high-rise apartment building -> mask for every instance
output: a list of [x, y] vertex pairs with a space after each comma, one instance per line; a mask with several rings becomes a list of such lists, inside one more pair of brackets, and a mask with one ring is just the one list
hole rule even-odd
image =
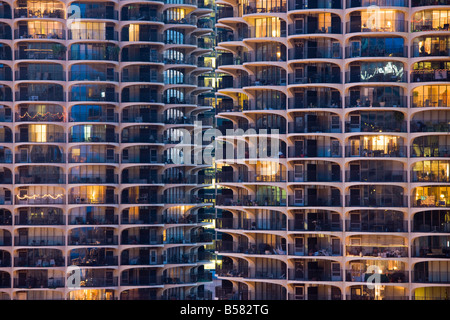
[[[184, 140], [186, 133], [194, 130], [194, 121], [200, 121], [204, 129], [211, 127], [213, 119], [206, 116], [210, 106], [204, 102], [204, 94], [211, 90], [201, 74], [213, 70], [205, 57], [212, 51], [210, 14], [213, 10], [211, 4], [202, 0], [133, 1], [129, 0], [62, 1], [54, 0], [0, 1], [0, 263], [0, 299], [116, 299], [127, 300], [150, 299], [209, 299], [212, 293], [204, 289], [212, 275], [205, 267], [211, 258], [204, 245], [212, 245], [212, 235], [208, 230], [212, 201], [207, 189], [213, 182], [207, 166], [194, 166], [185, 162], [177, 146], [202, 148]], [[71, 282], [66, 284], [66, 275], [72, 275]]]
[[[217, 291], [219, 299], [339, 300], [372, 299], [446, 299], [450, 297], [450, 129], [450, 0], [234, 0], [217, 2], [217, 71], [220, 76], [216, 108], [218, 127], [224, 135], [217, 140], [237, 148], [240, 143], [245, 145], [242, 157], [217, 159], [217, 181], [222, 186], [215, 203], [222, 213], [216, 224], [222, 236], [216, 252], [222, 257], [216, 271], [223, 284]], [[253, 142], [255, 136], [274, 133], [277, 129], [280, 135], [268, 137], [279, 141], [278, 151], [267, 147], [273, 157], [255, 158], [254, 151], [263, 147]], [[243, 134], [226, 135], [226, 129], [243, 129]]]

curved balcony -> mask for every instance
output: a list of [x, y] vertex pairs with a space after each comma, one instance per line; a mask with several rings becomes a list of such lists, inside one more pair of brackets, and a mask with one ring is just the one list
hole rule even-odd
[[[404, 192], [402, 187], [391, 185], [363, 185], [365, 186], [351, 187], [348, 195], [345, 196], [345, 205], [348, 207], [408, 207], [408, 197], [403, 194]], [[370, 189], [371, 193], [368, 193]]]
[[72, 87], [72, 90], [69, 94], [69, 101], [74, 102], [81, 102], [85, 101], [92, 102], [119, 102], [119, 94], [114, 91], [114, 87], [102, 87], [99, 85], [77, 85]]
[[[72, 2], [72, 6], [78, 6], [80, 9], [80, 13], [79, 19], [87, 19], [91, 20], [91, 19], [114, 20], [118, 20], [118, 11], [114, 9], [114, 2], [95, 2], [95, 1], [91, 3], [81, 2]], [[68, 14], [68, 19], [70, 16], [70, 11]]]
[[21, 25], [19, 25], [19, 29], [14, 30], [14, 40], [33, 39], [41, 39], [62, 40], [66, 40], [66, 30], [63, 28], [59, 28], [55, 27], [51, 28], [46, 28], [38, 29], [30, 28], [26, 25], [22, 26], [25, 28], [20, 28]]
[[70, 210], [68, 217], [68, 225], [95, 225], [118, 224], [118, 216], [114, 214], [114, 207], [89, 206], [84, 206], [80, 207], [76, 207]]
[[30, 42], [22, 42], [18, 50], [15, 50], [14, 55], [15, 60], [66, 60], [66, 47], [61, 44], [41, 41], [37, 42]]
[[114, 234], [114, 229], [110, 228], [102, 227], [80, 227], [82, 228], [71, 229], [68, 233], [68, 246], [85, 246], [98, 245], [102, 246], [107, 245], [118, 245], [118, 236]]
[[388, 88], [378, 87], [378, 92], [374, 92], [373, 95], [367, 96], [361, 94], [361, 91], [356, 91], [350, 90], [351, 95], [345, 97], [345, 107], [348, 108], [407, 108], [407, 96], [400, 95], [402, 91], [403, 92], [402, 88], [394, 87]]
[[62, 4], [56, 1], [43, 1], [36, 3], [29, 1], [25, 1], [26, 5], [23, 7], [18, 7], [14, 8], [14, 18], [19, 19], [64, 19], [64, 8]]
[[[118, 31], [114, 31], [114, 26], [107, 26], [102, 30], [97, 29], [79, 28], [72, 28], [67, 30], [68, 36], [68, 40], [75, 41], [82, 41], [84, 40], [89, 41], [93, 40], [98, 41], [119, 41]], [[84, 23], [79, 24], [82, 26]]]
[[41, 84], [34, 84], [21, 84], [19, 87], [19, 91], [15, 91], [15, 101], [52, 101], [65, 102], [65, 94], [61, 85]]
[[[115, 132], [113, 126], [107, 125], [77, 125], [70, 128], [68, 140], [69, 143], [84, 143], [88, 142], [103, 143], [119, 143], [119, 136]], [[85, 130], [89, 130], [89, 133], [86, 133]]]
[[346, 0], [346, 9], [355, 8], [374, 6], [385, 7], [408, 7], [409, 5], [409, 1], [407, 0]]
[[351, 15], [350, 21], [346, 22], [346, 27], [347, 33], [363, 33], [367, 32], [374, 33], [380, 33], [384, 32], [389, 33], [403, 33], [408, 32], [408, 21], [401, 19], [395, 19], [384, 21], [379, 22], [374, 24], [367, 21], [365, 23], [361, 21], [361, 17], [357, 17], [357, 18], [353, 20]]
[[33, 226], [50, 225], [65, 225], [65, 217], [62, 211], [63, 210], [59, 208], [43, 207], [44, 208], [30, 207], [32, 208], [22, 209], [20, 211], [18, 216], [17, 214], [14, 218], [15, 225], [19, 225], [24, 226], [29, 225]]
[[421, 237], [415, 238], [412, 242], [411, 253], [412, 257], [417, 258], [425, 258], [433, 260], [433, 259], [440, 258], [446, 259], [450, 258], [450, 248], [449, 244], [450, 238], [449, 236], [428, 236], [426, 237]]
[[38, 236], [29, 236], [28, 231], [23, 235], [14, 237], [14, 246], [29, 246], [33, 247], [38, 246], [64, 246], [65, 244], [65, 236], [61, 235], [53, 236], [44, 236], [46, 235]]
[[71, 44], [68, 54], [68, 60], [78, 61], [83, 60], [91, 61], [94, 60], [104, 61], [119, 62], [119, 56], [120, 48], [112, 44], [92, 43], [87, 43], [82, 45], [78, 44]]
[[109, 148], [105, 146], [87, 145], [81, 145], [83, 146], [75, 147], [71, 148], [68, 154], [68, 163], [91, 164], [89, 163], [114, 164], [119, 163], [119, 154], [115, 153], [113, 148]]
[[14, 256], [14, 267], [37, 268], [65, 267], [65, 258], [63, 255], [61, 250], [57, 249], [50, 249], [44, 248], [34, 249], [29, 248], [25, 249], [18, 249], [18, 256]]
[[426, 6], [436, 6], [443, 5], [447, 5], [449, 4], [445, 1], [447, 0], [412, 0], [411, 5], [413, 6], [411, 7]]
[[450, 233], [450, 225], [448, 221], [449, 212], [447, 209], [439, 210], [431, 209], [433, 210], [420, 211], [414, 214], [411, 223], [411, 232], [430, 233]]
[[97, 267], [118, 266], [118, 256], [115, 255], [113, 250], [105, 248], [94, 248], [94, 250], [91, 248], [81, 248], [70, 250], [68, 257], [68, 265], [92, 267]]
[[445, 185], [434, 185], [432, 186], [423, 186], [417, 187], [412, 190], [411, 203], [411, 207], [417, 208], [426, 207], [436, 208], [443, 207], [450, 207], [450, 201], [447, 195], [450, 188]]
[[301, 10], [326, 9], [343, 9], [343, 5], [342, 0], [334, 0], [332, 1], [322, 0], [310, 2], [306, 2], [302, 0], [292, 0], [288, 1], [288, 11]]
[[438, 36], [424, 36], [416, 38], [413, 40], [411, 48], [411, 58], [434, 57], [448, 57], [450, 54], [450, 36], [440, 35]]
[[362, 232], [374, 232], [378, 233], [391, 232], [408, 232], [408, 221], [404, 219], [404, 213], [400, 211], [390, 210], [379, 210], [370, 209], [366, 210], [354, 210], [349, 212], [350, 219], [345, 221], [346, 231], [359, 233]]
[[299, 15], [298, 19], [294, 20], [294, 23], [288, 26], [288, 33], [290, 37], [294, 36], [311, 35], [330, 35], [332, 36], [342, 34], [343, 30], [343, 25], [339, 16], [335, 14], [329, 13], [324, 13], [322, 14], [317, 14]]

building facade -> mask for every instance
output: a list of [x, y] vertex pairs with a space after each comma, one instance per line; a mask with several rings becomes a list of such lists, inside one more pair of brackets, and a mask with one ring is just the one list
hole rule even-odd
[[204, 130], [213, 124], [207, 113], [211, 107], [205, 104], [204, 94], [211, 90], [201, 74], [213, 70], [204, 58], [212, 51], [210, 14], [213, 8], [208, 2], [192, 0], [140, 1], [119, 0], [103, 1], [16, 0], [0, 2], [0, 133], [1, 190], [0, 195], [0, 299], [116, 299], [127, 300], [150, 299], [211, 299], [211, 293], [203, 286], [213, 279], [205, 266], [212, 258], [204, 246], [212, 244], [212, 235], [208, 230], [212, 201], [205, 188], [212, 185], [212, 177], [207, 166], [193, 166], [183, 161], [177, 145], [184, 142], [184, 147], [202, 149], [183, 138], [193, 130], [196, 120]]
[[[370, 299], [395, 300], [448, 299], [450, 291], [450, 179], [449, 121], [450, 117], [450, 2], [446, 0], [261, 0], [217, 1], [217, 71], [219, 76], [216, 111], [221, 144], [233, 146], [245, 145], [243, 156], [233, 159], [217, 156], [217, 181], [222, 186], [215, 203], [222, 213], [216, 224], [222, 238], [216, 249], [221, 258], [216, 271], [223, 284], [217, 292], [219, 299], [342, 300]], [[252, 150], [264, 148], [252, 139], [263, 134], [279, 141], [277, 151], [267, 147], [273, 157], [256, 158]], [[226, 129], [243, 129], [243, 134], [225, 134]]]

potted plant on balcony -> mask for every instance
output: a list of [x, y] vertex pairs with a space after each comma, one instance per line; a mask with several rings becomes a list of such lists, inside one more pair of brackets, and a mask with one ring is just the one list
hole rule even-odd
[[404, 119], [404, 114], [400, 112], [394, 112], [394, 117], [396, 124], [395, 132], [400, 132], [401, 130], [401, 125]]
[[120, 48], [115, 46], [108, 46], [107, 48], [106, 55], [105, 59], [117, 59], [120, 51]]
[[387, 100], [383, 97], [379, 103], [380, 105], [380, 107], [385, 107], [386, 101]]
[[56, 56], [59, 60], [63, 60], [63, 55], [64, 55], [66, 51], [66, 47], [62, 45], [58, 44], [56, 44], [52, 46], [52, 51], [55, 58]]

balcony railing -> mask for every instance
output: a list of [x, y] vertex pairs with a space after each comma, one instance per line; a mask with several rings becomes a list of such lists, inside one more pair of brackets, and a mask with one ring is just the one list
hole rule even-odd
[[412, 7], [422, 6], [426, 6], [443, 5], [448, 5], [448, 4], [447, 0], [411, 0], [412, 2]]
[[407, 157], [407, 146], [400, 146], [392, 147], [388, 146], [383, 150], [370, 150], [363, 147], [359, 147], [345, 146], [345, 153], [346, 157]]
[[[424, 244], [420, 246], [416, 245], [413, 245], [411, 249], [412, 255], [412, 257], [423, 258], [428, 258], [426, 259], [433, 258], [450, 258], [450, 247], [443, 245], [441, 246], [433, 244], [424, 242]], [[431, 238], [433, 237], [428, 237]]]
[[346, 72], [345, 75], [345, 79], [346, 83], [359, 83], [370, 82], [368, 83], [375, 82], [408, 82], [407, 77], [407, 73], [405, 72], [397, 74], [391, 73], [392, 74], [387, 74], [377, 73], [370, 77], [366, 77], [366, 75], [361, 73], [354, 74], [350, 72]]
[[221, 172], [216, 175], [216, 182], [242, 183], [243, 182], [286, 182], [286, 172], [280, 170], [274, 174], [270, 174], [265, 175], [258, 171], [257, 172], [235, 173]]
[[79, 135], [73, 134], [69, 134], [69, 140], [68, 138], [69, 143], [82, 143], [89, 142], [110, 143], [119, 143], [119, 135], [117, 134], [100, 134], [89, 136]]
[[320, 71], [316, 73], [307, 73], [306, 76], [300, 77], [298, 77], [294, 74], [289, 74], [289, 85], [300, 84], [323, 84], [321, 83], [328, 84], [328, 83], [335, 84], [341, 84], [342, 82], [342, 75], [340, 72], [336, 73], [330, 73], [320, 72]]
[[346, 256], [374, 257], [389, 258], [399, 258], [408, 257], [408, 248], [404, 246], [368, 246], [370, 245], [362, 246], [352, 246], [346, 245]]
[[80, 236], [82, 237], [74, 236], [69, 236], [68, 239], [68, 245], [76, 245], [74, 246], [81, 245], [118, 245], [118, 236], [110, 236], [104, 235], [106, 236], [93, 236], [95, 237], [87, 236]]
[[341, 123], [340, 121], [336, 123], [332, 123], [331, 116], [330, 118], [326, 118], [321, 121], [306, 121], [306, 123], [301, 125], [295, 122], [289, 122], [288, 127], [290, 134], [295, 133], [342, 133]]
[[307, 2], [303, 0], [291, 0], [288, 2], [289, 6], [288, 7], [289, 11], [296, 10], [300, 10], [321, 9], [343, 9], [341, 1], [329, 1], [325, 0], [315, 1], [311, 3]]
[[[103, 19], [114, 20], [118, 20], [118, 11], [116, 10], [107, 10], [107, 8], [103, 6], [100, 7], [102, 8], [96, 9], [91, 9], [83, 10], [81, 11], [79, 19]], [[71, 17], [71, 13], [69, 11], [67, 19]]]
[[367, 25], [361, 23], [361, 21], [355, 22], [346, 22], [346, 27], [347, 33], [351, 33], [374, 32], [408, 32], [408, 21], [402, 20], [388, 20], [382, 26], [382, 23], [374, 23], [372, 27], [367, 21]]
[[30, 51], [20, 50], [16, 50], [14, 55], [16, 60], [65, 60], [66, 56], [65, 52], [59, 53], [54, 52], [54, 51], [51, 52], [47, 50], [38, 51], [40, 50], [38, 49]]
[[27, 288], [25, 289], [34, 288], [52, 288], [50, 289], [59, 288], [63, 288], [65, 285], [65, 279], [61, 277], [52, 278], [44, 279], [40, 277], [35, 277], [29, 276], [24, 280], [18, 278], [14, 278], [14, 288]]
[[312, 158], [323, 157], [328, 158], [333, 157], [342, 157], [342, 147], [338, 146], [340, 147], [333, 148], [330, 146], [317, 146], [317, 147], [310, 150], [301, 149], [293, 147], [288, 147], [288, 153], [289, 157], [294, 158]]
[[317, 25], [314, 29], [311, 24], [309, 28], [306, 21], [306, 27], [298, 28], [293, 24], [289, 25], [288, 29], [289, 33], [289, 36], [297, 35], [316, 34], [342, 34], [342, 28], [343, 24], [341, 22], [332, 24], [321, 25]]
[[408, 197], [406, 196], [391, 194], [376, 194], [369, 197], [358, 197], [347, 195], [345, 197], [347, 207], [408, 207]]
[[411, 120], [410, 123], [411, 127], [411, 131], [412, 133], [417, 132], [450, 132], [450, 125], [448, 121], [436, 120], [418, 121], [420, 120]]
[[89, 152], [87, 153], [84, 152], [80, 153], [69, 153], [68, 156], [68, 162], [71, 163], [119, 163], [119, 154], [115, 154], [108, 155], [95, 152]]
[[68, 40], [99, 40], [114, 41], [118, 41], [119, 39], [118, 32], [116, 31], [109, 32], [107, 31], [100, 31], [92, 29], [77, 29], [73, 28], [68, 30]]
[[440, 271], [412, 271], [411, 274], [411, 279], [413, 283], [433, 283], [446, 284], [450, 284], [450, 279], [448, 276], [448, 272], [446, 271], [438, 272]]
[[420, 108], [425, 107], [425, 108], [432, 107], [450, 107], [450, 100], [445, 99], [440, 95], [428, 95], [425, 97], [411, 97], [411, 107], [416, 108], [416, 107]]
[[34, 18], [32, 19], [40, 18], [49, 19], [47, 18], [54, 19], [64, 19], [64, 11], [60, 9], [52, 9], [49, 11], [45, 10], [43, 14], [39, 9], [35, 11], [30, 8], [25, 7], [23, 8], [15, 8], [14, 11], [14, 18]]
[[77, 71], [69, 71], [69, 81], [104, 81], [117, 82], [119, 81], [119, 77], [118, 72], [114, 72], [110, 74], [109, 74], [105, 72], [87, 72]]
[[356, 221], [346, 220], [345, 223], [347, 232], [408, 232], [408, 222], [403, 220], [399, 220], [379, 221], [372, 220], [366, 221]]
[[403, 132], [407, 132], [407, 122], [405, 121], [400, 122], [400, 121], [393, 119], [392, 120], [374, 121], [366, 121], [364, 120], [359, 123], [353, 123], [350, 121], [345, 121], [345, 132]]
[[367, 171], [363, 170], [359, 171], [352, 171], [348, 170], [345, 172], [346, 182], [381, 182], [385, 183], [388, 182], [393, 183], [407, 182], [407, 171], [401, 170], [394, 170], [376, 169], [372, 169]]
[[68, 183], [71, 184], [117, 184], [118, 182], [118, 175], [116, 174], [112, 175], [100, 174], [85, 175], [77, 174], [69, 174], [68, 177]]
[[[16, 161], [15, 163], [65, 163], [66, 161], [66, 155], [63, 153], [61, 153], [56, 156], [53, 154], [41, 153], [33, 152], [33, 154], [28, 153], [26, 157], [20, 154], [21, 153], [16, 153], [15, 157]], [[12, 159], [12, 155], [10, 155], [11, 157], [10, 158]]]
[[50, 204], [63, 205], [66, 203], [64, 194], [57, 194], [53, 195], [49, 194], [44, 195], [22, 196], [16, 195], [15, 200], [15, 204], [18, 205], [35, 205]]
[[80, 287], [101, 287], [99, 288], [106, 287], [114, 287], [118, 286], [118, 277], [111, 277], [96, 276], [87, 278], [81, 276], [80, 281]]
[[288, 171], [288, 181], [291, 182], [341, 182], [340, 171], [336, 174], [330, 174], [330, 172], [331, 168], [327, 170], [326, 170], [316, 173], [307, 173], [300, 177], [299, 177], [297, 173], [293, 171]]
[[18, 81], [37, 81], [41, 80], [46, 81], [65, 81], [66, 79], [66, 75], [64, 71], [56, 72], [47, 71], [35, 72], [26, 72], [24, 73], [20, 71], [16, 71], [15, 74], [15, 80]]
[[330, 196], [326, 195], [320, 196], [320, 195], [316, 197], [308, 197], [308, 196], [299, 199], [293, 196], [288, 196], [289, 202], [289, 206], [294, 207], [309, 207], [307, 206], [314, 207], [338, 207], [342, 206], [341, 197], [339, 196]]
[[408, 58], [408, 46], [391, 47], [389, 46], [382, 47], [378, 46], [370, 46], [370, 45], [363, 49], [359, 48], [355, 48], [351, 46], [345, 47], [345, 58], [355, 58], [376, 57], [403, 57]]
[[330, 45], [328, 46], [321, 46], [298, 49], [296, 48], [289, 49], [289, 60], [298, 59], [342, 59], [342, 48], [335, 48]]
[[85, 101], [106, 102], [119, 102], [119, 95], [118, 93], [110, 92], [112, 93], [107, 92], [106, 94], [102, 93], [93, 93], [91, 94], [85, 93], [69, 92], [69, 101]]
[[31, 216], [23, 218], [24, 217], [16, 216], [14, 217], [15, 225], [64, 225], [65, 223], [65, 216], [61, 215], [46, 215], [42, 217], [37, 217]]
[[114, 224], [118, 224], [118, 215], [109, 216], [105, 215], [96, 215], [87, 217], [82, 215], [81, 216], [69, 214], [68, 219], [69, 225], [101, 225]]
[[36, 33], [40, 31], [38, 31], [35, 33], [31, 34], [27, 31], [24, 32], [23, 30], [15, 29], [14, 32], [14, 38], [15, 40], [22, 39], [43, 39], [62, 40], [66, 40], [66, 31], [63, 29], [52, 28], [52, 30], [42, 30], [41, 33]]
[[119, 122], [119, 118], [118, 113], [114, 113], [102, 112], [99, 114], [94, 114], [87, 112], [76, 112], [74, 113], [69, 113], [69, 114], [68, 118], [69, 122], [112, 122], [116, 123]]
[[18, 122], [64, 122], [65, 118], [64, 113], [58, 112], [35, 113], [31, 113], [26, 112], [25, 114], [15, 113], [15, 121]]
[[116, 256], [103, 256], [92, 258], [88, 256], [87, 257], [82, 259], [80, 257], [72, 259], [68, 258], [68, 265], [83, 266], [89, 266], [93, 267], [100, 266], [117, 266], [118, 264], [118, 257]]
[[16, 91], [15, 94], [15, 100], [18, 101], [53, 101], [64, 102], [65, 100], [65, 93], [61, 92], [51, 92], [53, 88], [48, 88], [49, 92], [41, 91], [43, 92], [20, 92]]
[[427, 24], [427, 21], [422, 21], [417, 23], [414, 21], [411, 22], [411, 31], [414, 32], [434, 31], [449, 31], [449, 24], [448, 24], [433, 26], [433, 23], [428, 22]]
[[286, 2], [281, 0], [277, 1], [274, 1], [271, 5], [267, 4], [264, 6], [262, 6], [258, 3], [251, 1], [247, 2], [245, 7], [243, 9], [243, 14], [247, 14], [268, 13], [285, 13], [287, 9]]
[[[380, 283], [408, 283], [409, 275], [408, 271], [402, 270], [394, 270], [390, 271], [386, 271], [378, 275], [380, 277], [375, 280]], [[370, 282], [369, 278], [373, 275], [371, 272], [356, 272], [353, 270], [346, 270], [346, 281], [353, 282]]]
[[291, 219], [289, 222], [289, 231], [342, 231], [342, 221], [331, 221], [331, 219], [327, 220], [318, 219], [316, 220], [308, 219], [310, 220], [300, 220]]
[[385, 96], [379, 97], [358, 95], [357, 97], [345, 96], [345, 108], [366, 108], [379, 107], [407, 108], [407, 96]]
[[367, 7], [372, 5], [382, 7], [380, 6], [395, 7], [408, 7], [409, 5], [409, 0], [346, 0], [346, 7], [347, 9], [360, 7]]
[[450, 77], [450, 70], [446, 69], [439, 69], [435, 70], [416, 70], [411, 72], [410, 82], [422, 82], [441, 81], [445, 82], [449, 81]]
[[276, 218], [270, 219], [245, 219], [241, 221], [237, 219], [229, 218], [220, 218], [216, 220], [216, 228], [221, 229], [228, 229], [251, 230], [286, 230], [286, 222]]
[[66, 179], [64, 174], [48, 174], [48, 173], [43, 175], [37, 174], [30, 174], [26, 175], [18, 174], [15, 175], [15, 183], [18, 184], [65, 184]]
[[14, 245], [17, 246], [64, 246], [65, 244], [65, 237], [63, 236], [49, 236], [35, 237], [29, 236], [25, 237], [15, 236], [14, 239]]
[[289, 105], [289, 109], [304, 109], [327, 108], [341, 108], [341, 99], [337, 99], [333, 100], [331, 99], [331, 95], [323, 94], [319, 91], [315, 99], [310, 101], [306, 98], [301, 99], [297, 98], [288, 98]]
[[218, 195], [216, 198], [216, 205], [221, 206], [286, 206], [287, 202], [286, 200], [286, 196], [282, 196], [275, 198], [271, 198], [264, 196], [232, 196]]
[[69, 194], [68, 197], [68, 203], [71, 204], [118, 204], [118, 195], [99, 195], [95, 197], [94, 197], [90, 194]]
[[294, 281], [342, 281], [342, 269], [338, 270], [333, 270], [336, 274], [331, 275], [331, 271], [327, 271], [322, 267], [321, 269], [320, 267], [316, 269], [311, 269], [311, 268], [306, 271], [299, 272], [294, 269], [289, 269], [289, 280]]

